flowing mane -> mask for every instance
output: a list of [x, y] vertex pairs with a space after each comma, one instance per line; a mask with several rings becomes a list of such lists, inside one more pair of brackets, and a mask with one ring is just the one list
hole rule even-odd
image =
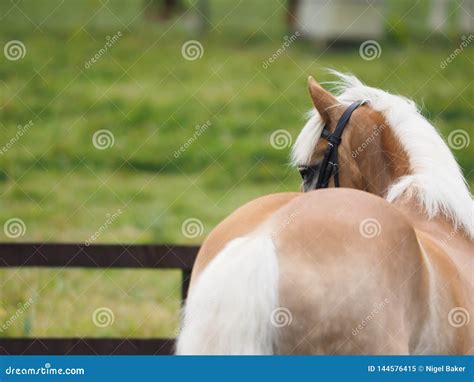
[[[433, 125], [421, 115], [414, 102], [406, 98], [388, 93], [382, 90], [366, 86], [354, 76], [331, 71], [339, 80], [331, 83], [338, 94], [337, 99], [342, 104], [347, 105], [357, 100], [366, 100], [373, 109], [383, 114], [386, 120], [408, 155], [410, 166], [410, 174], [400, 178], [389, 188], [385, 197], [387, 201], [392, 202], [406, 195], [415, 195], [429, 217], [442, 214], [451, 219], [456, 229], [461, 227], [470, 237], [474, 237], [474, 224], [473, 220], [474, 204], [469, 190], [460, 168], [450, 150]], [[323, 122], [317, 111], [311, 110], [308, 120], [298, 137], [293, 148], [291, 160], [294, 165], [308, 164], [323, 127]]]

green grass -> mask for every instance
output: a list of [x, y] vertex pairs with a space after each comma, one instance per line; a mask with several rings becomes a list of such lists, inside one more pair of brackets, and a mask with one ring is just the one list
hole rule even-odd
[[[361, 59], [357, 47], [325, 50], [300, 40], [265, 70], [261, 66], [284, 42], [283, 10], [272, 1], [253, 2], [248, 0], [238, 3], [227, 1], [211, 1], [212, 21], [217, 27], [206, 35], [196, 35], [186, 26], [192, 22], [192, 10], [178, 23], [150, 24], [138, 16], [142, 1], [110, 1], [104, 6], [91, 0], [84, 5], [46, 1], [22, 2], [19, 9], [6, 2], [0, 3], [2, 45], [11, 39], [21, 40], [27, 48], [26, 57], [17, 61], [0, 61], [0, 141], [3, 145], [16, 135], [17, 127], [33, 120], [33, 126], [0, 159], [1, 224], [13, 216], [24, 220], [27, 230], [21, 241], [86, 241], [118, 208], [123, 212], [97, 240], [104, 243], [198, 243], [224, 217], [247, 200], [269, 193], [298, 189], [298, 175], [287, 166], [288, 149], [276, 150], [270, 146], [270, 134], [277, 129], [287, 129], [295, 139], [303, 124], [303, 115], [311, 106], [305, 87], [308, 73], [322, 81], [330, 79], [322, 69], [328, 67], [353, 72], [369, 84], [413, 98], [445, 136], [455, 129], [471, 131], [473, 90], [471, 76], [474, 51], [470, 46], [442, 71], [439, 64], [459, 45], [458, 40], [435, 36], [422, 43], [424, 36], [417, 23], [403, 19], [382, 43], [382, 57], [370, 62]], [[33, 296], [36, 302], [0, 336], [31, 335], [161, 336], [172, 335], [177, 323], [179, 280], [178, 273], [145, 271], [9, 270], [0, 272], [1, 291], [0, 324], [10, 318], [22, 302]], [[190, 39], [200, 40], [205, 50], [202, 59], [187, 62], [181, 54], [181, 44]], [[474, 179], [473, 144], [455, 152], [472, 186]], [[191, 216], [202, 220], [205, 234], [188, 240], [181, 232], [182, 222]], [[95, 309], [106, 306], [115, 313], [114, 325], [104, 328], [94, 326], [91, 317]], [[92, 135], [101, 128], [113, 132], [115, 144], [107, 150], [97, 150], [92, 143]], [[119, 29], [123, 35], [89, 70], [83, 66]], [[195, 133], [195, 126], [211, 121], [211, 126], [177, 159], [172, 155]], [[410, 1], [392, 7], [390, 20], [410, 8]], [[409, 43], [403, 43], [413, 29], [416, 33]], [[2, 241], [13, 241], [2, 233]]]

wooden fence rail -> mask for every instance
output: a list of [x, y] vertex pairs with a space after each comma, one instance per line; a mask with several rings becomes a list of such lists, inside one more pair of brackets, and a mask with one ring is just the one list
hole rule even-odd
[[[91, 245], [69, 243], [65, 244], [25, 243], [0, 243], [0, 268], [22, 267], [101, 268], [175, 269], [182, 270], [182, 302], [186, 298], [191, 272], [199, 247], [193, 246], [159, 245]], [[173, 353], [174, 345], [174, 338], [166, 338], [139, 339], [134, 338], [0, 338], [0, 354], [15, 354], [36, 355], [55, 354], [86, 355], [90, 354], [105, 355], [109, 354], [118, 355], [130, 354], [167, 355]]]

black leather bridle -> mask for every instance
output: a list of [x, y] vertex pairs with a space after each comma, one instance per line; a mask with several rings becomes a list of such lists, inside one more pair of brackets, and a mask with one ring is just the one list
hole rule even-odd
[[338, 147], [341, 142], [342, 133], [347, 125], [352, 114], [356, 109], [365, 103], [365, 101], [356, 101], [349, 106], [343, 113], [339, 120], [333, 133], [330, 133], [326, 126], [323, 128], [321, 137], [327, 140], [328, 144], [322, 161], [320, 165], [310, 166], [300, 166], [300, 172], [304, 180], [307, 174], [315, 174], [319, 169], [319, 173], [315, 189], [323, 188], [327, 188], [332, 175], [334, 175], [335, 186], [339, 188], [339, 174], [338, 151]]

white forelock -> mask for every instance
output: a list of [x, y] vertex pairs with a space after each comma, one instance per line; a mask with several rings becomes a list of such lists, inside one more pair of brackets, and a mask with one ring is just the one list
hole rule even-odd
[[[342, 104], [348, 104], [361, 99], [367, 100], [370, 106], [375, 110], [381, 112], [406, 151], [409, 158], [410, 168], [410, 174], [399, 178], [389, 189], [385, 197], [387, 201], [392, 202], [405, 195], [411, 195], [417, 198], [429, 217], [433, 217], [439, 214], [444, 214], [452, 221], [456, 229], [462, 227], [473, 239], [474, 235], [474, 204], [469, 190], [460, 168], [450, 150], [433, 125], [426, 120], [419, 112], [414, 102], [404, 97], [391, 94], [382, 90], [366, 86], [354, 76], [331, 71], [340, 79], [332, 83], [339, 94], [336, 99]], [[323, 127], [323, 120], [314, 108], [310, 113], [310, 117], [297, 139], [292, 151], [291, 158], [294, 165], [308, 164]]]

